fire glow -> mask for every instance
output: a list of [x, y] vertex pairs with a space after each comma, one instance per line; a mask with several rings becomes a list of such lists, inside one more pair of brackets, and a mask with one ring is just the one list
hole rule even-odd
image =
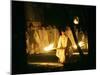
[[53, 46], [55, 45], [53, 43], [43, 49], [46, 51], [50, 51], [54, 49]]

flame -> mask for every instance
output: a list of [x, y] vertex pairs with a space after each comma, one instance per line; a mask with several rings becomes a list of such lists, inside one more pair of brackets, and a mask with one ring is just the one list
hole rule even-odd
[[53, 43], [48, 46], [44, 48], [45, 51], [49, 51], [53, 49], [54, 44]]

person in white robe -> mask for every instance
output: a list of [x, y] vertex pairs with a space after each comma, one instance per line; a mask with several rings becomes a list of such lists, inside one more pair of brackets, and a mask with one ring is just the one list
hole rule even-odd
[[41, 38], [42, 42], [42, 49], [43, 49], [47, 46], [49, 45], [48, 34], [47, 29], [46, 31], [45, 27], [42, 27], [42, 40]]
[[71, 41], [73, 49], [74, 48], [78, 47], [77, 46], [74, 39], [72, 32], [69, 26], [67, 26], [66, 29], [65, 33], [63, 32], [61, 32], [61, 36], [59, 37], [58, 44], [57, 48], [56, 55], [59, 59], [60, 64], [61, 63], [64, 63], [65, 61], [66, 52], [64, 51], [67, 49], [68, 39]]
[[64, 63], [65, 61], [65, 50], [67, 46], [67, 43], [68, 37], [66, 37], [64, 32], [62, 30], [61, 35], [59, 38], [58, 43], [56, 54], [56, 55], [59, 59], [60, 64], [61, 63]]
[[32, 26], [30, 23], [31, 26], [28, 28], [27, 33], [27, 37], [26, 35], [27, 41], [26, 40], [27, 45], [26, 43], [27, 47], [28, 51], [26, 51], [30, 54], [34, 54], [34, 50], [36, 42], [34, 35], [34, 30]]
[[40, 45], [40, 54], [42, 52], [43, 46], [43, 37], [42, 28], [41, 26], [38, 30], [38, 32], [40, 40], [39, 47]]
[[46, 29], [48, 36], [48, 40], [50, 45], [50, 27], [48, 26], [47, 25]]
[[35, 29], [34, 33], [35, 41], [36, 39], [35, 49], [34, 49], [36, 54], [39, 54], [40, 52], [40, 45], [41, 41], [39, 36], [38, 29]]
[[48, 28], [48, 32], [47, 30], [48, 34], [49, 38], [48, 36], [49, 44], [50, 44], [54, 42], [54, 34], [52, 26], [49, 25]]
[[72, 44], [72, 47], [76, 47], [76, 45], [74, 37], [72, 32], [69, 26], [67, 26], [66, 29], [65, 33], [67, 37], [68, 37]]
[[70, 46], [68, 48], [67, 46], [66, 53], [67, 54], [68, 54], [69, 59], [73, 54], [74, 50], [77, 50], [77, 46], [72, 32], [71, 28], [68, 26], [67, 25], [65, 33], [68, 38], [70, 42]]
[[53, 37], [54, 41], [54, 48], [58, 47], [57, 46], [57, 43], [59, 38], [59, 34], [60, 36], [58, 29], [55, 27], [57, 26], [53, 26], [53, 31], [54, 39]]

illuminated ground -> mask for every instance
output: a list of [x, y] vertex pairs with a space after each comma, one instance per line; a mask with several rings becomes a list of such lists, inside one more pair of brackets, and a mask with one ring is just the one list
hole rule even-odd
[[39, 66], [49, 67], [56, 68], [63, 67], [64, 65], [60, 63], [52, 62], [32, 62], [34, 63], [30, 62], [29, 64]]
[[56, 57], [55, 53], [49, 52], [51, 53], [45, 53], [39, 54], [29, 55], [28, 58], [28, 63], [30, 67], [31, 65], [31, 69], [30, 72], [36, 72], [34, 73], [41, 72], [48, 72], [63, 71], [68, 71], [75, 70], [88, 69], [87, 59], [88, 53], [86, 52], [84, 52], [84, 57], [85, 61], [84, 59], [84, 64], [81, 64], [80, 66], [80, 62], [78, 62], [80, 58], [79, 57], [79, 53], [75, 52], [77, 53], [73, 53], [73, 54], [70, 58], [67, 53], [66, 55], [66, 63], [64, 64], [62, 64], [58, 62], [58, 58]]
[[[51, 62], [58, 63], [58, 59], [55, 54], [57, 53], [54, 52], [50, 52], [46, 53], [37, 54], [29, 55], [28, 57], [28, 61], [29, 63], [33, 63], [36, 62], [34, 63], [39, 62]], [[74, 62], [77, 62], [79, 58], [79, 53], [78, 52], [74, 52], [69, 58], [68, 52], [66, 55], [66, 62], [70, 61], [68, 60], [71, 59], [73, 63]], [[85, 57], [86, 58], [88, 54], [88, 52], [83, 52], [83, 53]]]

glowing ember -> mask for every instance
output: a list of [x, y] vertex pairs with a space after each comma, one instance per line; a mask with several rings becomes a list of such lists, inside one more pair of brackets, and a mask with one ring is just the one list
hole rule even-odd
[[46, 51], [54, 50], [53, 49], [54, 44], [51, 44], [43, 49]]

